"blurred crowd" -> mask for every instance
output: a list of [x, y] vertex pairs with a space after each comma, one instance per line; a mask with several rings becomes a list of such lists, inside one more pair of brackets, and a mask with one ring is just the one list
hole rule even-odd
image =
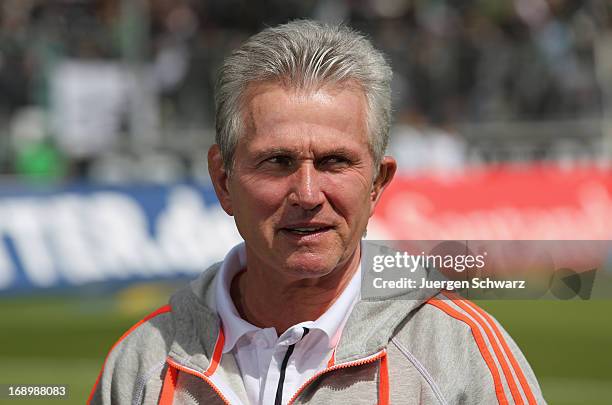
[[[214, 140], [213, 85], [215, 72], [224, 56], [255, 31], [296, 18], [311, 18], [330, 23], [344, 22], [367, 34], [388, 57], [394, 69], [393, 95], [395, 116], [390, 148], [404, 171], [457, 170], [473, 162], [516, 159], [512, 154], [489, 154], [485, 144], [519, 143], [526, 152], [517, 159], [557, 159], [580, 148], [590, 160], [597, 154], [606, 135], [601, 122], [609, 113], [608, 100], [612, 95], [612, 4], [606, 0], [225, 0], [1, 0], [0, 11], [0, 172], [8, 179], [28, 179], [45, 182], [80, 180], [111, 182], [205, 180], [205, 148]], [[508, 141], [508, 128], [519, 128], [521, 135]], [[507, 126], [506, 123], [535, 123], [539, 124]]]

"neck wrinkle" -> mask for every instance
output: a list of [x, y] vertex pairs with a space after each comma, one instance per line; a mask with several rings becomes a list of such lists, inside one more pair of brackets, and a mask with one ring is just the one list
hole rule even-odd
[[315, 321], [332, 306], [348, 285], [358, 269], [360, 260], [359, 244], [353, 255], [342, 268], [335, 269], [325, 278], [302, 280], [286, 283], [282, 283], [277, 280], [265, 277], [272, 272], [261, 272], [250, 267], [248, 271], [241, 272], [232, 280], [231, 289], [231, 297], [241, 317], [251, 324], [261, 328], [275, 327], [278, 337], [292, 326], [305, 321]]

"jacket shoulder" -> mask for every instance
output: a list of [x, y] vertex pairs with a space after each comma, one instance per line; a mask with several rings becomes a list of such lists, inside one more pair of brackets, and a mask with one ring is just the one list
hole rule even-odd
[[118, 339], [108, 352], [96, 382], [89, 397], [88, 404], [132, 403], [135, 397], [143, 395], [140, 391], [148, 380], [161, 373], [175, 335], [172, 309], [170, 305], [165, 305], [146, 316], [131, 327]]
[[471, 403], [506, 402], [545, 403], [536, 378], [527, 361], [516, 344], [500, 324], [489, 314], [474, 303], [449, 294], [438, 294], [421, 305], [399, 329], [390, 344], [395, 346], [408, 362], [419, 369], [434, 390], [449, 403]]

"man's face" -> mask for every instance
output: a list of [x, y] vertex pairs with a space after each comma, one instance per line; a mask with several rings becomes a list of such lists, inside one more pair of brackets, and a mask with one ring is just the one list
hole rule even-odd
[[220, 152], [214, 146], [209, 153], [211, 175], [223, 208], [234, 217], [239, 231], [246, 243], [249, 267], [253, 262], [294, 279], [320, 277], [347, 263], [357, 255], [359, 243], [382, 190], [391, 178], [395, 169], [395, 162], [386, 157], [382, 164], [380, 180], [374, 182], [374, 163], [369, 148], [366, 126], [366, 100], [362, 90], [355, 86], [328, 86], [312, 92], [301, 92], [275, 84], [268, 83], [250, 86], [243, 111], [245, 132], [237, 144], [233, 169], [229, 178], [220, 165]]

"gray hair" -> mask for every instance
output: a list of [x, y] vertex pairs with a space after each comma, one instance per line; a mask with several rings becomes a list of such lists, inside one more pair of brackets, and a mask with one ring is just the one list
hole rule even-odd
[[335, 84], [351, 80], [355, 81], [363, 88], [367, 102], [367, 127], [370, 149], [377, 169], [387, 147], [391, 112], [390, 86], [392, 71], [381, 52], [377, 51], [363, 35], [345, 26], [330, 26], [307, 20], [296, 20], [286, 24], [266, 29], [251, 37], [225, 60], [219, 72], [215, 90], [216, 118], [216, 141], [220, 148], [225, 168], [229, 171], [233, 166], [234, 154], [238, 139], [243, 130], [241, 108], [246, 88], [251, 84], [259, 82], [280, 82], [294, 89], [309, 89], [326, 84]]

